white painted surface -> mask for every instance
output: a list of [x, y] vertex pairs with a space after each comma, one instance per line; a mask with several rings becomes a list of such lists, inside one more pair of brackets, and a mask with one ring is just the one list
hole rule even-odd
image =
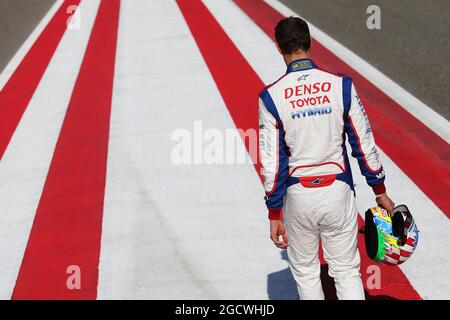
[[204, 128], [233, 129], [234, 124], [175, 1], [122, 1], [111, 124], [105, 206], [103, 221], [98, 299], [118, 298], [171, 299], [266, 299], [268, 275], [287, 268], [287, 262], [280, 259], [280, 253], [269, 240], [267, 213], [263, 199], [263, 189], [253, 165], [173, 165], [170, 158], [171, 151], [175, 143], [170, 140], [173, 130], [184, 128], [192, 131], [195, 120], [201, 120]]
[[[98, 299], [265, 299], [276, 290], [276, 279], [285, 279], [287, 265], [269, 239], [267, 213], [263, 199], [263, 188], [252, 165], [174, 165], [169, 157], [176, 142], [171, 141], [171, 134], [180, 127], [193, 132], [194, 121], [202, 121], [203, 129], [234, 129], [234, 124], [188, 28], [175, 2], [136, 0], [122, 2], [121, 6], [108, 157], [108, 166], [99, 272]], [[0, 299], [10, 299], [57, 139], [97, 10], [99, 0], [82, 1], [83, 23], [81, 30], [66, 32], [0, 163], [0, 284]], [[422, 297], [433, 299], [449, 299], [447, 270], [450, 255], [445, 245], [449, 239], [447, 218], [381, 150], [380, 155], [388, 176], [387, 185], [390, 195], [399, 203], [404, 202], [409, 206], [422, 232], [418, 250], [402, 269]], [[247, 60], [265, 83], [274, 82], [286, 69], [271, 40], [231, 1], [206, 0], [206, 4]], [[4, 85], [53, 14], [61, 4], [61, 0], [50, 11], [0, 76], [0, 88]], [[334, 41], [312, 28], [313, 34], [325, 45], [354, 66], [363, 65], [361, 73], [369, 78], [373, 71]], [[365, 184], [355, 161], [351, 159], [357, 189], [359, 209], [363, 210], [374, 204], [372, 192]], [[439, 117], [431, 116], [426, 124], [438, 133], [443, 124]], [[399, 89], [399, 101], [411, 102], [411, 96]], [[448, 128], [439, 134], [448, 136]], [[375, 72], [375, 79], [383, 79]]]
[[[401, 170], [379, 147], [380, 156], [387, 175], [386, 181], [388, 193], [398, 204], [403, 203], [407, 204], [414, 216], [421, 231], [418, 249], [411, 260], [402, 265], [402, 269], [413, 285], [424, 298], [435, 299], [449, 299], [450, 278], [444, 275], [450, 264], [450, 249], [446, 246], [450, 241], [449, 229], [450, 225], [448, 218]], [[272, 40], [259, 29], [248, 16], [239, 9], [233, 2], [225, 0], [204, 0], [205, 4], [262, 80], [267, 84], [271, 83], [285, 72], [285, 66], [279, 66], [283, 61], [273, 44]], [[358, 207], [363, 216], [366, 209], [376, 205], [372, 190], [367, 185], [364, 178], [360, 173], [357, 161], [349, 155], [356, 187]], [[351, 146], [347, 144], [347, 150], [351, 150]]]
[[79, 70], [100, 0], [82, 1], [80, 8], [84, 11], [84, 26], [79, 30], [65, 33], [8, 146], [0, 162], [0, 281], [0, 299], [10, 299], [22, 260], [36, 211], [65, 114]]

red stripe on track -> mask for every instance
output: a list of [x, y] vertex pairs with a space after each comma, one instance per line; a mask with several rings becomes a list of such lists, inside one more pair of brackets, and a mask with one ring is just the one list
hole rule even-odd
[[[258, 129], [257, 103], [257, 96], [264, 87], [263, 83], [221, 27], [201, 1], [187, 0], [176, 0], [185, 19], [224, 100], [237, 128], [247, 129], [249, 128]], [[420, 297], [412, 287], [407, 279], [398, 267], [381, 267], [382, 273], [382, 290], [367, 290], [370, 297], [382, 294], [395, 298], [420, 299]], [[359, 237], [359, 248], [362, 258], [361, 267], [364, 282], [367, 278], [366, 268], [373, 263], [365, 254], [364, 239]], [[360, 217], [359, 223], [363, 222]]]
[[[102, 218], [104, 199], [110, 117], [120, 0], [108, 0], [101, 3], [69, 105], [44, 188], [13, 294], [12, 299], [95, 299], [97, 290]], [[66, 272], [69, 265], [79, 266], [81, 271], [81, 290], [68, 290], [66, 283], [69, 276]]]
[[[389, 297], [393, 299], [406, 300], [421, 300], [419, 293], [414, 288], [398, 266], [387, 266], [376, 263], [369, 258], [366, 253], [364, 235], [359, 233], [358, 240], [358, 246], [361, 257], [361, 273], [363, 282], [365, 285], [366, 295], [368, 299], [385, 299]], [[380, 289], [371, 289], [367, 288], [368, 278], [372, 276], [373, 280], [373, 269], [372, 273], [368, 273], [370, 267], [375, 265], [380, 268]], [[359, 215], [358, 220], [360, 229], [364, 224], [363, 219]]]
[[[382, 149], [435, 204], [450, 218], [450, 199], [447, 195], [450, 188], [450, 149], [448, 143], [418, 120], [369, 81], [317, 41], [313, 39], [311, 53], [316, 63], [335, 72], [342, 73], [352, 77], [362, 100], [369, 115], [377, 143]], [[274, 28], [277, 22], [284, 16], [262, 0], [233, 0], [237, 5], [274, 41]]]
[[73, 5], [78, 5], [81, 0], [66, 0], [58, 10], [32, 46], [8, 81], [0, 92], [0, 159], [1, 159], [23, 115], [58, 45], [66, 30], [66, 22], [69, 16], [66, 12], [68, 6]]
[[[237, 128], [245, 130], [257, 128], [254, 120], [258, 118], [258, 110], [254, 107], [257, 102], [259, 93], [265, 86], [246, 61], [242, 55], [214, 18], [210, 14], [206, 7], [199, 1], [181, 0], [177, 2], [192, 33], [212, 75], [215, 81], [224, 101], [227, 106]], [[257, 163], [257, 155], [250, 154], [254, 163]], [[236, 81], [236, 75], [239, 75], [239, 81]], [[258, 169], [259, 164], [255, 165]]]

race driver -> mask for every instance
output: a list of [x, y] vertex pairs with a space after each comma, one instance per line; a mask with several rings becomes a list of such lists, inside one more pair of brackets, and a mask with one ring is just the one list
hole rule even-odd
[[373, 189], [377, 203], [389, 211], [393, 210], [394, 202], [387, 196], [384, 184], [385, 174], [379, 159], [369, 121], [351, 78], [324, 71], [315, 64], [310, 55], [311, 40], [307, 23], [298, 17], [289, 17], [280, 21], [275, 28], [277, 47], [287, 66], [287, 72], [278, 80], [264, 89], [259, 96], [260, 158], [263, 168], [266, 205], [269, 209], [270, 229], [271, 238], [278, 248], [287, 248], [290, 266], [297, 285], [300, 299], [323, 300], [324, 296], [320, 278], [319, 241], [321, 241], [324, 257], [328, 264], [329, 275], [334, 278], [338, 299], [365, 299], [360, 273], [360, 258], [357, 246], [357, 210], [351, 170], [348, 159], [345, 142], [347, 138], [352, 150], [351, 155], [357, 159], [361, 173], [365, 176], [368, 185]]

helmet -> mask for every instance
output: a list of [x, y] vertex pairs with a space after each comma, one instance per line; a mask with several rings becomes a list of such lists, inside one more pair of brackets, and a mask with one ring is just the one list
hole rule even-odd
[[418, 242], [419, 235], [419, 231], [415, 223], [413, 218], [406, 205], [400, 205], [395, 207], [391, 215], [384, 209], [380, 207], [376, 207], [368, 209], [365, 214], [365, 238], [366, 250], [369, 257], [379, 263], [387, 265], [397, 265], [401, 264], [409, 258], [415, 250]]

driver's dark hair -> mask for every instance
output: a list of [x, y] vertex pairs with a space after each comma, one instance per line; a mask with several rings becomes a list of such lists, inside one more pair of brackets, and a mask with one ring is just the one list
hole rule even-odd
[[298, 17], [291, 16], [280, 20], [275, 28], [275, 36], [278, 46], [283, 54], [292, 54], [300, 49], [306, 52], [310, 49], [311, 44], [311, 40], [310, 35], [308, 24], [302, 19]]

